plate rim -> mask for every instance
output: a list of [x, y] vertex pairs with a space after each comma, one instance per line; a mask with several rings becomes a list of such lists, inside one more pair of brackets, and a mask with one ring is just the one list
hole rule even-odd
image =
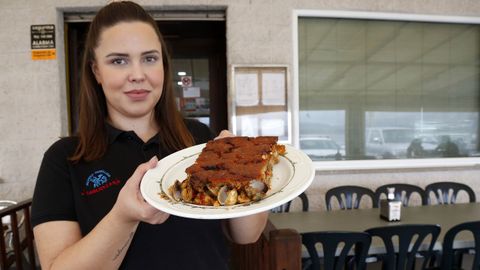
[[[314, 179], [315, 171], [312, 160], [306, 154], [292, 146], [284, 143], [286, 149], [285, 155], [279, 157], [287, 159], [293, 169], [292, 175], [285, 185], [274, 193], [259, 201], [245, 204], [218, 207], [210, 206], [203, 206], [173, 201], [162, 196], [158, 192], [163, 192], [161, 186], [163, 183], [162, 179], [173, 167], [186, 159], [200, 154], [201, 150], [205, 147], [205, 143], [189, 147], [173, 153], [159, 160], [156, 167], [148, 170], [142, 178], [140, 185], [140, 191], [145, 201], [157, 209], [176, 216], [199, 219], [222, 219], [240, 217], [254, 214], [272, 209], [294, 199], [308, 188]], [[159, 186], [155, 192], [148, 189], [153, 186], [153, 173], [158, 173], [162, 176], [154, 182]], [[295, 188], [282, 196], [282, 193], [291, 187]], [[300, 177], [305, 179], [295, 180]], [[303, 171], [301, 176], [299, 170]], [[201, 209], [201, 211], [196, 211], [196, 209]]]

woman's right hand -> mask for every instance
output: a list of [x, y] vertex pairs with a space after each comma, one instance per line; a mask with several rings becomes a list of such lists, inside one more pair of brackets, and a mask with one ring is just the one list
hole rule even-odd
[[120, 192], [116, 202], [112, 209], [112, 212], [116, 217], [125, 222], [131, 222], [135, 223], [140, 221], [152, 224], [160, 224], [166, 221], [170, 214], [158, 210], [146, 202], [140, 192], [140, 182], [146, 172], [157, 165], [158, 161], [157, 157], [155, 155], [151, 160], [138, 166], [133, 175], [129, 178]]

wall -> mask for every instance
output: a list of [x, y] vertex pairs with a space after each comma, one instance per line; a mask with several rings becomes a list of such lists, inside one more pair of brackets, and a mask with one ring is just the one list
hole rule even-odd
[[[65, 74], [65, 61], [63, 41], [63, 19], [62, 15], [65, 10], [74, 11], [96, 8], [104, 4], [106, 0], [0, 0], [0, 73], [0, 199], [21, 200], [32, 196], [37, 173], [44, 151], [59, 137], [68, 135]], [[367, 11], [465, 16], [480, 16], [480, 0], [363, 0], [241, 0], [237, 1], [219, 0], [146, 0], [138, 2], [147, 6], [189, 6], [210, 5], [227, 7], [227, 61], [229, 66], [233, 64], [287, 64], [290, 70], [289, 88], [292, 89], [293, 48], [292, 9], [301, 9]], [[318, 172], [314, 183], [308, 192], [312, 194], [322, 194], [330, 186], [345, 183], [354, 183], [372, 187], [390, 181], [407, 181], [423, 185], [428, 181], [453, 179], [473, 184], [478, 178], [478, 168], [433, 170], [329, 172]], [[34, 24], [56, 24], [57, 60], [32, 61], [30, 55], [30, 27]], [[321, 196], [317, 208], [322, 209]]]
[[[402, 171], [385, 169], [377, 170], [360, 170], [344, 172], [342, 171], [318, 171], [312, 184], [306, 192], [309, 199], [309, 209], [313, 211], [320, 211], [326, 209], [325, 202], [325, 194], [327, 190], [335, 186], [344, 185], [360, 185], [374, 190], [378, 186], [391, 183], [408, 183], [417, 185], [423, 188], [428, 184], [432, 182], [443, 181], [463, 182], [473, 188], [479, 201], [480, 190], [479, 181], [480, 169], [479, 165], [467, 168], [461, 167], [433, 168], [403, 170]], [[465, 192], [460, 192], [458, 196], [457, 202], [468, 202]], [[413, 205], [420, 205], [421, 201], [419, 196], [415, 195], [411, 197]]]

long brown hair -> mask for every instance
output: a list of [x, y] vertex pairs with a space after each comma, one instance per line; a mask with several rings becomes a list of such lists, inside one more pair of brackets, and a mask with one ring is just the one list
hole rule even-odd
[[152, 26], [156, 33], [161, 44], [164, 70], [164, 81], [162, 95], [154, 110], [155, 119], [159, 127], [159, 141], [172, 151], [179, 150], [194, 144], [193, 138], [186, 126], [182, 116], [178, 110], [174, 99], [170, 60], [166, 45], [155, 21], [140, 5], [129, 1], [111, 2], [99, 10], [91, 24], [87, 35], [81, 70], [79, 114], [79, 122], [78, 131], [79, 143], [74, 154], [70, 159], [75, 162], [82, 160], [89, 161], [101, 158], [107, 150], [108, 142], [106, 127], [107, 108], [105, 96], [101, 87], [97, 82], [91, 68], [95, 60], [94, 50], [97, 46], [102, 31], [121, 22], [133, 22], [137, 21], [146, 23]]

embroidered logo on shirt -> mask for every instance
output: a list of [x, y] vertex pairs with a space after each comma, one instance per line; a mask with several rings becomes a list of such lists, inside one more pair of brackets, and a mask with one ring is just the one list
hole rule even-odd
[[120, 184], [120, 180], [115, 179], [110, 181], [111, 176], [107, 171], [103, 170], [98, 170], [93, 173], [88, 177], [86, 181], [84, 190], [81, 193], [81, 195], [85, 196], [85, 195], [89, 196], [90, 195], [95, 194], [108, 188], [114, 185], [118, 185]]

